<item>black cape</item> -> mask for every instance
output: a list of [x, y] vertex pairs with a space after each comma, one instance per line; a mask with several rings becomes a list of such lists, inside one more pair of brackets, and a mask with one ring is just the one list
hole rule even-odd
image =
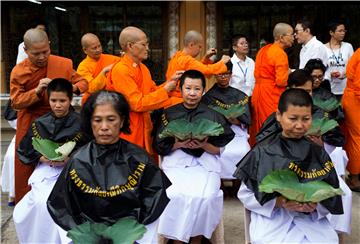
[[[256, 141], [257, 143], [269, 136], [275, 133], [282, 131], [282, 129], [280, 125], [276, 119], [276, 113], [274, 112], [266, 119], [256, 136]], [[339, 126], [336, 126], [336, 127], [322, 135], [321, 137], [323, 141], [330, 145], [332, 145], [338, 147], [343, 147], [345, 143], [345, 138]], [[336, 118], [333, 118], [330, 113], [328, 113], [316, 106], [314, 106], [313, 109], [312, 118], [315, 119], [321, 119], [325, 117], [336, 120]]]
[[137, 146], [124, 140], [120, 139], [117, 143], [109, 145], [100, 145], [92, 141], [80, 148], [71, 158], [59, 177], [48, 199], [47, 205], [49, 213], [57, 224], [66, 230], [68, 230], [87, 221], [102, 223], [109, 225], [116, 223], [118, 219], [125, 217], [132, 217], [142, 224], [148, 224], [156, 220], [161, 214], [169, 201], [166, 194], [166, 188], [172, 184], [166, 176], [155, 164], [151, 158], [144, 150]]
[[207, 105], [216, 106], [220, 106], [225, 107], [228, 105], [232, 105], [242, 103], [245, 107], [245, 111], [242, 115], [237, 118], [242, 124], [249, 126], [251, 123], [251, 119], [249, 101], [249, 97], [243, 92], [235, 88], [229, 86], [225, 88], [221, 88], [215, 83], [212, 88], [208, 91], [206, 93], [202, 98], [202, 102]]
[[[258, 191], [258, 187], [263, 178], [274, 170], [285, 169], [290, 169], [296, 173], [300, 182], [307, 182], [315, 180], [321, 180], [326, 182], [335, 188], [339, 188], [338, 178], [333, 164], [329, 156], [323, 148], [311, 142], [304, 138], [296, 139], [285, 138], [279, 133], [274, 133], [257, 144], [238, 164], [234, 176], [242, 181], [248, 188], [254, 192], [256, 198], [261, 205], [280, 195], [279, 193], [264, 193]], [[321, 204], [329, 210], [333, 214], [343, 214], [343, 209], [341, 196], [336, 196], [322, 201]]]
[[54, 116], [52, 112], [50, 112], [40, 117], [33, 122], [30, 127], [27, 133], [23, 138], [19, 145], [17, 150], [17, 154], [22, 163], [29, 165], [30, 164], [37, 164], [39, 160], [42, 155], [33, 148], [32, 143], [32, 137], [35, 137], [43, 139], [48, 139], [61, 144], [65, 143], [69, 141], [76, 141], [76, 146], [73, 151], [73, 153], [76, 149], [85, 144], [83, 135], [80, 131], [80, 115], [74, 111], [70, 110], [66, 116], [62, 118], [58, 118]]
[[[175, 142], [175, 137], [168, 137], [160, 139], [159, 135], [164, 129], [166, 126], [164, 125], [173, 120], [180, 119], [185, 119], [190, 122], [202, 118], [210, 120], [218, 123], [222, 125], [224, 129], [224, 133], [218, 136], [211, 136], [208, 138], [208, 142], [213, 145], [219, 147], [223, 147], [233, 139], [235, 135], [231, 129], [229, 124], [226, 120], [224, 116], [217, 112], [207, 107], [207, 105], [200, 103], [197, 108], [191, 109], [186, 108], [183, 103], [172, 106], [164, 111], [161, 118], [158, 122], [157, 126], [155, 126], [156, 130], [155, 137], [153, 141], [153, 147], [159, 155], [169, 155]], [[186, 153], [196, 157], [200, 157], [205, 150], [201, 148], [197, 149], [193, 149], [181, 148]]]

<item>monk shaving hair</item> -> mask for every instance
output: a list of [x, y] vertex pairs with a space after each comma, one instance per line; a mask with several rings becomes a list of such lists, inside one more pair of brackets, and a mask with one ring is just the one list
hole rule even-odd
[[[25, 50], [28, 56], [24, 61], [14, 67], [11, 73], [10, 80], [10, 96], [12, 103], [12, 107], [18, 111], [18, 115], [16, 137], [16, 149], [33, 121], [37, 118], [50, 111], [50, 108], [47, 95], [45, 91], [51, 80], [55, 78], [64, 78], [70, 81], [72, 84], [73, 93], [78, 95], [87, 90], [88, 86], [87, 82], [73, 70], [73, 64], [71, 60], [66, 58], [61, 57], [50, 54], [50, 43], [46, 33], [39, 29], [30, 29], [25, 33], [24, 38]], [[15, 155], [15, 201], [17, 202], [31, 189], [28, 185], [28, 179], [34, 169], [34, 165], [23, 165]]]
[[325, 150], [318, 145], [313, 143], [305, 138], [305, 134], [311, 126], [312, 120], [312, 100], [310, 95], [302, 89], [290, 88], [281, 95], [275, 119], [280, 123], [282, 131], [270, 135], [257, 144], [239, 163], [234, 176], [241, 180], [242, 184], [238, 193], [238, 197], [243, 203], [245, 208], [251, 210], [250, 235], [251, 243], [338, 243], [338, 237], [334, 228], [326, 217], [327, 214], [343, 214], [343, 208], [341, 196], [330, 197], [317, 203], [309, 202], [299, 202], [287, 199], [278, 192], [269, 193], [259, 192], [259, 185], [264, 178], [274, 170], [288, 170], [296, 174], [298, 181], [302, 183], [313, 181], [323, 181], [335, 188], [339, 188], [339, 182], [334, 166]]
[[78, 74], [79, 74], [87, 80], [89, 84], [89, 89], [84, 95], [82, 99], [82, 104], [84, 104], [90, 94], [100, 90], [105, 89], [107, 75], [110, 70], [116, 62], [120, 61], [120, 57], [108, 54], [103, 54], [102, 46], [99, 39], [96, 35], [91, 33], [86, 33], [81, 39], [81, 43], [83, 51], [87, 56], [79, 65], [77, 69]]
[[271, 113], [275, 112], [276, 110], [280, 95], [286, 88], [289, 71], [288, 58], [284, 50], [285, 49], [292, 46], [294, 40], [293, 33], [293, 28], [289, 25], [285, 23], [279, 23], [274, 26], [273, 35], [275, 40], [273, 44], [269, 44], [260, 49], [256, 58], [254, 75], [256, 80], [251, 101], [252, 111], [252, 124], [250, 128], [250, 145], [255, 145], [255, 137], [263, 123]]
[[120, 46], [125, 53], [120, 62], [114, 65], [109, 74], [109, 78], [106, 85], [107, 90], [119, 92], [124, 95], [130, 106], [130, 124], [131, 134], [121, 134], [120, 137], [138, 145], [144, 149], [155, 158], [158, 158], [154, 154], [151, 145], [151, 137], [152, 125], [150, 115], [150, 111], [172, 105], [173, 101], [169, 93], [175, 89], [178, 78], [181, 76], [182, 72], [175, 72], [174, 76], [169, 79], [164, 85], [157, 87], [151, 77], [150, 70], [141, 62], [148, 58], [149, 45], [147, 36], [143, 31], [138, 28], [130, 26], [123, 29], [119, 37]]
[[[210, 75], [223, 73], [227, 71], [225, 64], [230, 61], [230, 57], [226, 55], [222, 56], [221, 60], [213, 64], [210, 58], [218, 52], [215, 48], [211, 48], [207, 51], [205, 55], [201, 62], [195, 59], [200, 54], [202, 47], [203, 43], [203, 39], [202, 35], [198, 32], [194, 30], [190, 30], [185, 34], [184, 39], [184, 47], [182, 51], [176, 52], [169, 62], [168, 67], [166, 74], [166, 78], [169, 79], [176, 71], [197, 70], [206, 75]], [[172, 95], [181, 98], [180, 86], [177, 86], [176, 90], [172, 92]]]

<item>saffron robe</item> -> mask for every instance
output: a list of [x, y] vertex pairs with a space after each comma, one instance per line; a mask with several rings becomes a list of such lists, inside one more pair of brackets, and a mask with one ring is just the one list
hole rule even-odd
[[148, 69], [143, 63], [137, 64], [126, 54], [110, 71], [106, 85], [106, 90], [115, 91], [124, 95], [130, 106], [130, 126], [131, 134], [125, 134], [121, 133], [120, 137], [145, 149], [149, 154], [154, 155], [151, 145], [152, 142], [151, 133], [153, 127], [150, 116], [150, 111], [172, 105], [172, 101], [167, 91], [162, 87], [157, 87], [151, 77], [150, 71]]
[[269, 44], [260, 49], [256, 57], [254, 74], [255, 78], [255, 84], [251, 100], [252, 114], [252, 124], [250, 127], [250, 144], [252, 147], [255, 143], [255, 137], [264, 122], [271, 113], [276, 112], [280, 96], [286, 88], [289, 70], [288, 57], [284, 50], [277, 44]]
[[250, 149], [250, 146], [248, 142], [248, 137], [247, 128], [251, 123], [250, 107], [249, 102], [249, 97], [243, 92], [235, 88], [229, 86], [225, 88], [221, 88], [215, 83], [212, 88], [208, 91], [206, 93], [202, 98], [203, 103], [213, 106], [226, 108], [230, 105], [238, 104], [242, 104], [245, 108], [245, 112], [237, 118], [241, 123], [240, 125], [232, 124], [231, 128], [235, 134], [235, 137], [225, 146], [223, 151], [220, 154], [219, 160], [221, 164], [221, 175], [220, 173], [222, 179], [234, 179], [233, 174], [236, 168], [236, 165], [241, 158], [243, 158]]
[[[203, 59], [201, 62], [197, 60], [190, 55], [187, 54], [183, 51], [177, 51], [168, 63], [168, 67], [166, 73], [166, 79], [169, 80], [176, 71], [184, 70], [182, 71], [191, 70], [197, 70], [206, 75], [211, 75], [224, 73], [227, 69], [225, 64], [222, 61], [212, 64], [209, 59]], [[182, 98], [179, 85], [175, 90], [171, 92], [171, 96]], [[182, 103], [182, 99], [178, 101]]]
[[360, 116], [359, 112], [360, 106], [360, 49], [357, 49], [351, 58], [347, 65], [346, 73], [347, 79], [347, 83], [342, 99], [342, 103], [345, 117], [344, 124], [344, 130], [346, 138], [346, 142], [344, 147], [347, 153], [349, 160], [347, 167], [348, 171], [352, 174], [360, 174], [360, 164], [359, 160], [360, 156]]
[[[85, 79], [84, 79], [73, 70], [72, 61], [69, 59], [53, 55], [50, 55], [48, 61], [48, 66], [40, 68], [31, 63], [29, 59], [26, 59], [22, 62], [14, 67], [11, 73], [10, 80], [10, 96], [12, 103], [12, 107], [18, 111], [18, 115], [15, 148], [17, 148], [23, 137], [26, 134], [29, 127], [34, 120], [39, 117], [50, 111], [50, 108], [46, 91], [43, 92], [41, 97], [37, 96], [35, 90], [39, 82], [39, 80], [46, 77], [51, 79], [58, 78], [64, 78], [70, 81], [77, 86], [80, 92], [84, 92], [88, 89], [88, 85]], [[15, 202], [20, 201], [23, 196], [30, 190], [27, 181], [34, 169], [34, 165], [23, 165], [15, 154]]]
[[101, 71], [106, 67], [119, 61], [122, 58], [107, 54], [101, 54], [99, 60], [92, 59], [88, 56], [80, 63], [77, 69], [77, 73], [87, 80], [89, 86], [87, 92], [85, 92], [82, 98], [82, 106], [86, 101], [91, 94], [103, 89], [105, 89], [107, 77]]
[[144, 150], [137, 146], [124, 140], [120, 139], [116, 143], [108, 145], [102, 145], [98, 144], [94, 141], [89, 142], [72, 155], [64, 169], [60, 175], [50, 195], [47, 203], [50, 214], [56, 223], [66, 230], [68, 230], [87, 221], [102, 223], [109, 225], [116, 223], [120, 218], [127, 217], [132, 217], [140, 223], [146, 225], [152, 223], [157, 220], [165, 208], [169, 201], [166, 194], [166, 188], [170, 186], [170, 182], [163, 172], [156, 166], [154, 162]]
[[31, 164], [36, 166], [28, 181], [31, 189], [18, 203], [15, 207], [13, 214], [13, 218], [19, 242], [22, 243], [61, 243], [61, 230], [59, 233], [59, 228], [52, 219], [47, 209], [47, 199], [55, 183], [63, 168], [62, 166], [56, 167], [51, 167], [50, 165], [39, 162], [41, 154], [34, 149], [32, 145], [32, 138], [34, 137], [51, 140], [60, 144], [63, 144], [68, 141], [73, 141], [77, 143], [73, 151], [74, 151], [84, 143], [80, 130], [80, 115], [71, 110], [65, 117], [59, 118], [55, 117], [52, 112], [47, 113], [34, 121], [18, 147], [17, 153], [21, 161], [26, 164]]

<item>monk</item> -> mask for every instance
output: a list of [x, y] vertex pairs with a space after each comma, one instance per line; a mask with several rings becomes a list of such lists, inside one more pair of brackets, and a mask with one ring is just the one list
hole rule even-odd
[[[197, 70], [206, 75], [213, 75], [223, 73], [227, 71], [226, 65], [225, 64], [230, 61], [230, 57], [224, 54], [221, 59], [216, 63], [212, 64], [210, 58], [217, 53], [216, 49], [214, 48], [209, 49], [204, 57], [201, 62], [196, 59], [200, 52], [202, 48], [203, 39], [202, 35], [198, 32], [194, 30], [190, 30], [185, 34], [184, 39], [184, 47], [182, 51], [176, 52], [169, 62], [168, 67], [166, 74], [166, 79], [170, 79], [170, 78], [176, 71]], [[181, 98], [180, 88], [178, 87], [171, 95]]]
[[[50, 111], [50, 107], [46, 93], [47, 86], [52, 79], [57, 78], [64, 78], [71, 81], [73, 85], [73, 92], [78, 95], [88, 89], [88, 85], [85, 79], [84, 79], [73, 70], [73, 65], [71, 60], [66, 58], [50, 54], [50, 45], [47, 34], [43, 30], [37, 29], [30, 29], [25, 33], [24, 38], [25, 50], [28, 56], [24, 61], [16, 65], [13, 69], [10, 76], [10, 96], [12, 103], [12, 107], [18, 111], [18, 115], [15, 146], [16, 151], [19, 144], [26, 133], [29, 127], [34, 120], [39, 117]], [[34, 170], [34, 166], [23, 165], [15, 154], [15, 203], [19, 202], [21, 199], [30, 189], [28, 185], [28, 179]]]
[[175, 89], [178, 78], [181, 76], [182, 72], [177, 72], [163, 85], [157, 87], [151, 77], [150, 70], [141, 62], [148, 58], [149, 46], [146, 34], [138, 28], [130, 26], [123, 29], [119, 37], [119, 42], [122, 49], [125, 53], [119, 62], [114, 65], [110, 72], [106, 85], [106, 90], [115, 91], [123, 94], [130, 105], [130, 134], [120, 134], [120, 137], [145, 149], [148, 153], [156, 158], [151, 145], [152, 142], [151, 137], [152, 125], [150, 115], [150, 111], [161, 108], [171, 106], [174, 100], [170, 97], [169, 93]]
[[276, 111], [281, 93], [286, 89], [287, 82], [289, 71], [288, 57], [284, 50], [292, 46], [294, 39], [293, 32], [293, 28], [289, 25], [285, 23], [279, 23], [275, 25], [273, 32], [274, 43], [267, 45], [260, 49], [256, 57], [254, 75], [256, 79], [251, 102], [252, 112], [252, 124], [250, 127], [250, 139], [249, 141], [252, 147], [255, 143], [255, 137], [262, 125], [269, 115]]
[[88, 90], [84, 94], [82, 100], [82, 104], [84, 104], [90, 94], [94, 93], [100, 90], [105, 89], [106, 81], [106, 77], [111, 68], [114, 64], [120, 60], [120, 57], [112, 55], [107, 54], [103, 54], [102, 46], [99, 39], [95, 34], [91, 33], [86, 33], [81, 39], [81, 43], [83, 51], [87, 56], [79, 65], [77, 69], [77, 73], [87, 80], [89, 86]]
[[346, 73], [347, 79], [347, 83], [342, 99], [342, 104], [344, 112], [345, 117], [344, 122], [344, 129], [346, 138], [345, 147], [346, 152], [349, 159], [347, 166], [349, 173], [349, 177], [347, 183], [350, 189], [354, 191], [360, 192], [360, 183], [359, 179], [360, 171], [360, 116], [359, 114], [360, 104], [360, 49], [358, 49], [353, 55], [347, 65]]

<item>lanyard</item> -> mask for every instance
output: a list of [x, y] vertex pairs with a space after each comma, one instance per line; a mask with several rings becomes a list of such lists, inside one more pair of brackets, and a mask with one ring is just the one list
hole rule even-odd
[[244, 76], [244, 83], [246, 83], [246, 76], [248, 68], [247, 66], [244, 73], [244, 71], [241, 66], [240, 63], [240, 61], [238, 62], [237, 63], [240, 69]]

